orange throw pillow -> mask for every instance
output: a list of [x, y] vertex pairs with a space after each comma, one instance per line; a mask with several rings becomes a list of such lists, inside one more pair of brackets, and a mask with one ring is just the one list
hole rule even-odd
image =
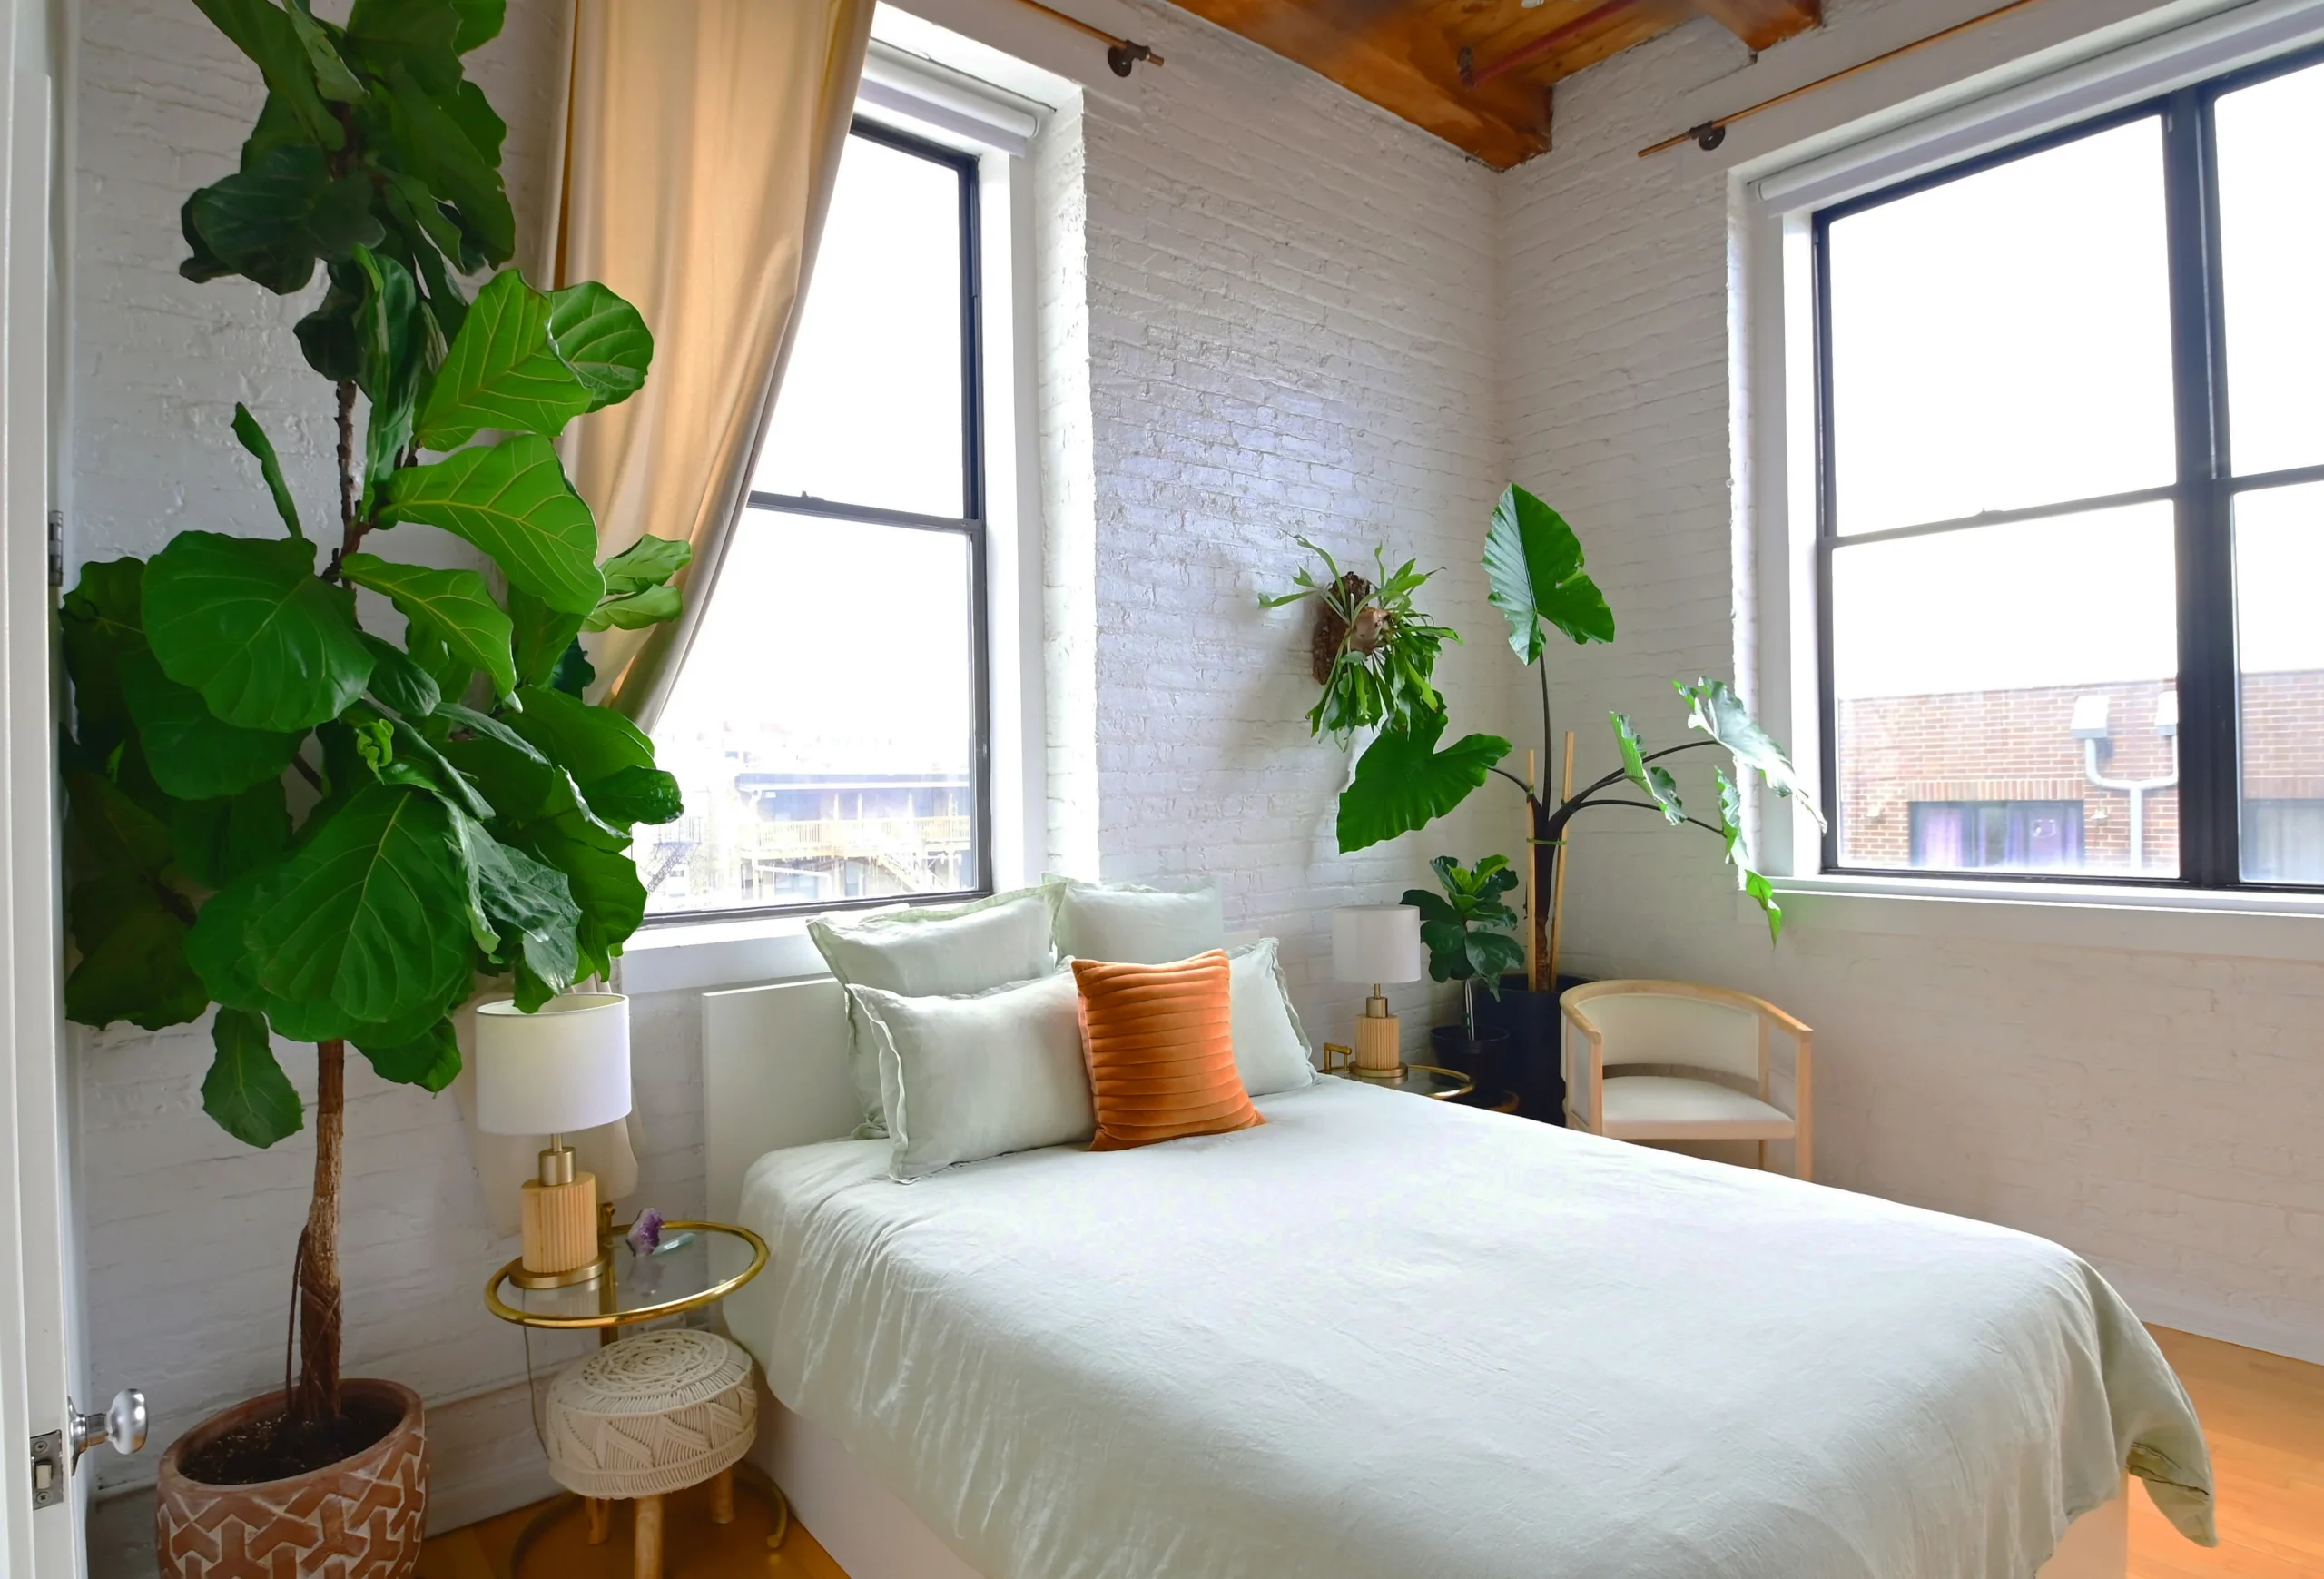
[[1236, 1062], [1231, 1036], [1230, 972], [1226, 953], [1217, 950], [1160, 966], [1075, 960], [1073, 966], [1080, 1000], [1084, 1050], [1098, 1120], [1093, 1151], [1127, 1149], [1184, 1137], [1242, 1130], [1265, 1121], [1249, 1100]]

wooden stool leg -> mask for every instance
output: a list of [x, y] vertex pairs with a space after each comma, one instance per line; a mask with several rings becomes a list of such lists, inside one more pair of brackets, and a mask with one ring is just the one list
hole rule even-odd
[[592, 1497], [584, 1499], [586, 1516], [586, 1543], [591, 1545], [603, 1544], [609, 1537], [611, 1522], [612, 1504], [610, 1499]]
[[734, 1471], [731, 1466], [716, 1474], [711, 1484], [711, 1516], [714, 1524], [723, 1525], [732, 1522], [734, 1515]]
[[664, 1498], [655, 1495], [636, 1499], [634, 1563], [634, 1579], [662, 1579]]

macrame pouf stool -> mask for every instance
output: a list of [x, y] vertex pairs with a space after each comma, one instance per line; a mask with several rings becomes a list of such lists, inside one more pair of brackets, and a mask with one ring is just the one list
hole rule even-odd
[[687, 1330], [650, 1331], [607, 1346], [558, 1375], [548, 1393], [546, 1430], [551, 1475], [566, 1487], [588, 1500], [590, 1544], [607, 1538], [611, 1499], [635, 1500], [635, 1579], [660, 1579], [664, 1497], [670, 1493], [713, 1480], [713, 1518], [723, 1525], [733, 1518], [733, 1467], [746, 1453], [754, 1437], [756, 1406], [750, 1358], [737, 1346], [714, 1334]]

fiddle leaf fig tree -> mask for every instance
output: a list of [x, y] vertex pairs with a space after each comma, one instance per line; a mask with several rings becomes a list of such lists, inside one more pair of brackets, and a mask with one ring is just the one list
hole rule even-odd
[[[350, 1044], [387, 1081], [440, 1091], [461, 1067], [449, 1017], [486, 977], [507, 976], [525, 1011], [607, 969], [642, 918], [646, 894], [628, 850], [633, 825], [677, 816], [679, 790], [635, 725], [585, 699], [581, 631], [646, 625], [676, 614], [686, 546], [650, 538], [600, 565], [594, 516], [568, 482], [552, 442], [572, 420], [637, 391], [652, 360], [652, 335], [631, 305], [595, 282], [544, 293], [508, 268], [516, 231], [498, 168], [503, 125], [460, 59], [499, 32], [503, 0], [356, 0], [343, 26], [312, 15], [307, 0], [194, 0], [261, 70], [267, 94], [235, 173], [189, 197], [182, 212], [190, 281], [241, 280], [282, 296], [327, 281], [296, 333], [337, 427], [335, 495], [301, 499], [259, 420], [237, 405], [231, 431], [257, 465], [250, 508], [225, 530], [182, 530], [151, 558], [90, 564], [63, 604], [64, 644], [74, 696], [65, 773], [73, 839], [67, 1012], [77, 1021], [160, 1030], [212, 1012], [215, 1060], [201, 1088], [204, 1110], [241, 1141], [265, 1148], [302, 1129], [306, 1114], [276, 1052], [283, 1041], [316, 1044], [315, 1191], [298, 1253], [300, 1371], [290, 1414], [327, 1436], [339, 1416], [340, 1288], [337, 1258], [344, 1058]], [[414, 538], [458, 538], [497, 574], [426, 563], [451, 546]]]

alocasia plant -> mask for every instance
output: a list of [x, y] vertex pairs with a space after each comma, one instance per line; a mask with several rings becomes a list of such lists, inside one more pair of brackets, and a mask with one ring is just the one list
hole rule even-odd
[[[275, 1056], [275, 1038], [317, 1045], [316, 1189], [299, 1249], [300, 1420], [339, 1414], [340, 1291], [337, 1256], [344, 1056], [350, 1043], [387, 1080], [439, 1091], [460, 1069], [450, 1016], [487, 976], [507, 976], [527, 1012], [579, 980], [604, 974], [642, 919], [646, 895], [629, 852], [632, 826], [677, 816], [679, 790], [634, 723], [580, 695], [589, 676], [578, 634], [670, 617], [687, 547], [651, 538], [600, 564], [593, 512], [569, 484], [552, 442], [569, 423], [641, 388], [653, 340], [634, 308], [596, 282], [545, 292], [503, 268], [469, 298], [465, 281], [507, 263], [517, 237], [498, 165], [504, 125], [464, 72], [462, 56], [498, 33], [504, 0], [356, 0], [342, 26], [312, 15], [307, 0], [195, 0], [261, 72], [268, 94], [236, 173], [192, 194], [182, 212], [191, 281], [239, 277], [281, 295], [301, 291], [320, 267], [329, 287], [296, 334], [335, 404], [339, 477], [327, 508], [297, 498], [261, 424], [237, 405], [231, 427], [265, 489], [231, 531], [182, 530], [151, 558], [89, 564], [63, 606], [74, 713], [64, 757], [72, 832], [70, 1017], [159, 1030], [215, 1011], [204, 1110], [238, 1140], [263, 1148], [302, 1128], [301, 1102]], [[500, 574], [410, 563], [397, 543], [432, 528], [463, 539]], [[365, 628], [358, 587], [375, 594], [400, 637]]]
[[[1452, 810], [1493, 774], [1507, 779], [1525, 795], [1530, 814], [1536, 896], [1552, 892], [1554, 864], [1572, 817], [1596, 806], [1619, 806], [1659, 812], [1674, 825], [1696, 825], [1720, 836], [1744, 891], [1763, 908], [1773, 937], [1779, 936], [1783, 914], [1769, 881], [1752, 867], [1743, 843], [1740, 788], [1722, 769], [1713, 772], [1720, 800], [1720, 822], [1707, 823], [1686, 814], [1676, 780], [1659, 760], [1695, 749], [1724, 748], [1746, 773], [1756, 770], [1778, 795], [1794, 796], [1821, 821], [1790, 763], [1725, 682], [1702, 678], [1673, 684], [1692, 706], [1687, 725], [1708, 737], [1649, 754], [1627, 715], [1609, 715], [1624, 765], [1570, 796], [1552, 798], [1545, 785], [1529, 784], [1498, 766], [1512, 746], [1500, 737], [1473, 733], [1440, 751], [1446, 718], [1443, 711], [1416, 710], [1408, 722], [1385, 725], [1359, 759], [1336, 811], [1339, 847], [1349, 853], [1415, 830]], [[1489, 526], [1482, 560], [1490, 600], [1509, 622], [1511, 649], [1539, 676], [1543, 740], [1554, 741], [1545, 662], [1549, 627], [1578, 644], [1613, 641], [1616, 627], [1608, 602], [1586, 571], [1580, 538], [1559, 513], [1521, 486], [1510, 485], [1498, 501]], [[1607, 798], [1605, 793], [1627, 782], [1646, 794], [1646, 801]], [[1546, 972], [1547, 949], [1535, 947], [1536, 971]], [[1539, 933], [1547, 923], [1539, 903], [1531, 922]], [[1554, 983], [1536, 979], [1535, 990], [1549, 990]]]

